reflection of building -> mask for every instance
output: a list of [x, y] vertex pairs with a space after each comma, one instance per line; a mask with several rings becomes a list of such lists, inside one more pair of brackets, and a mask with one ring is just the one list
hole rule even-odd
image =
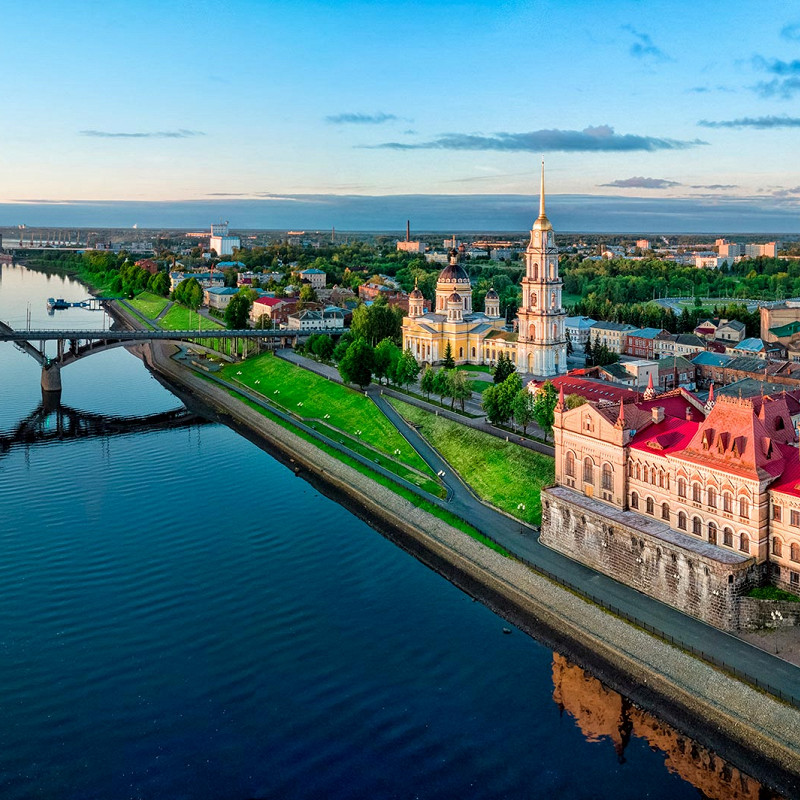
[[624, 755], [632, 737], [640, 738], [664, 754], [667, 769], [698, 789], [702, 797], [712, 800], [758, 800], [763, 797], [761, 785], [738, 769], [660, 720], [635, 706], [628, 700], [559, 654], [554, 652], [553, 659], [554, 702], [574, 718], [584, 737], [590, 742], [611, 741], [620, 763], [626, 759]]
[[567, 371], [566, 349], [565, 312], [561, 304], [561, 281], [558, 270], [558, 255], [552, 226], [545, 213], [544, 170], [543, 164], [539, 215], [533, 225], [525, 254], [526, 274], [522, 281], [522, 304], [519, 310], [517, 332], [507, 330], [500, 315], [499, 297], [493, 289], [486, 293], [484, 313], [474, 312], [472, 308], [472, 289], [468, 275], [460, 264], [457, 251], [451, 251], [450, 262], [440, 273], [436, 288], [435, 309], [429, 313], [424, 313], [424, 299], [417, 288], [409, 297], [409, 315], [403, 320], [403, 346], [410, 348], [418, 360], [434, 363], [441, 361], [448, 343], [457, 363], [494, 363], [502, 352], [508, 355], [520, 371], [547, 377], [563, 374]]

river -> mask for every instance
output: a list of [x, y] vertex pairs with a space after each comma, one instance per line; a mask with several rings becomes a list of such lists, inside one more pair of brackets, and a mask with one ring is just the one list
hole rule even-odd
[[[39, 366], [14, 346], [0, 342], [0, 795], [6, 800], [29, 798], [646, 798], [759, 797], [759, 784], [611, 691], [584, 671], [515, 629], [504, 636], [508, 623], [434, 573], [243, 437], [222, 425], [198, 421], [151, 429], [147, 417], [183, 407], [124, 347], [98, 353], [63, 369], [62, 414], [40, 410]], [[45, 298], [84, 299], [88, 292], [76, 281], [13, 267], [0, 267], [0, 320], [24, 328], [29, 304], [32, 326], [103, 327], [103, 313], [74, 308], [47, 316]]]

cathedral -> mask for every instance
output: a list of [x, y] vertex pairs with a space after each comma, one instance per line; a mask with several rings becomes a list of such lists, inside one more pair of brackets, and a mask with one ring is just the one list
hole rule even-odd
[[565, 319], [566, 315], [561, 303], [561, 282], [558, 269], [558, 255], [552, 226], [545, 213], [544, 168], [542, 163], [539, 216], [534, 222], [524, 257], [526, 273], [522, 281], [522, 305], [519, 309], [516, 330], [509, 330], [500, 314], [499, 297], [493, 288], [486, 293], [484, 313], [472, 310], [472, 288], [468, 274], [459, 263], [457, 250], [451, 251], [449, 264], [440, 272], [436, 287], [435, 308], [426, 313], [422, 294], [417, 288], [410, 294], [409, 315], [403, 319], [403, 348], [409, 348], [419, 361], [435, 364], [442, 361], [448, 342], [456, 364], [494, 364], [503, 352], [510, 358], [519, 371], [542, 377], [550, 377], [567, 372]]

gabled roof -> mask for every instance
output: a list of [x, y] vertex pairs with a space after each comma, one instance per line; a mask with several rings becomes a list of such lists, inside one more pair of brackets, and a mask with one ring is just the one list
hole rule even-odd
[[235, 287], [213, 287], [206, 290], [207, 294], [218, 296], [223, 295], [233, 295], [238, 293], [239, 289]]
[[566, 327], [582, 329], [589, 329], [598, 322], [590, 317], [580, 316], [574, 316], [572, 317], [566, 317], [565, 322]]
[[662, 331], [662, 329], [646, 327], [648, 328], [634, 329], [629, 331], [627, 335], [633, 338], [638, 338], [655, 339]]
[[765, 342], [761, 339], [757, 337], [751, 337], [743, 340], [737, 344], [733, 349], [736, 350], [745, 350], [755, 352], [762, 352], [765, 348]]
[[549, 380], [558, 391], [563, 387], [564, 395], [577, 394], [591, 401], [602, 402], [615, 405], [618, 412], [620, 399], [627, 403], [634, 403], [639, 396], [638, 392], [618, 384], [585, 379], [571, 374], [550, 378]]
[[676, 344], [701, 347], [701, 348], [705, 348], [705, 341], [699, 337], [692, 333], [684, 333], [682, 334], [678, 334], [675, 340]]
[[326, 273], [322, 270], [314, 268], [310, 268], [302, 270], [298, 273], [301, 275], [306, 275], [310, 274], [315, 275], [325, 275]]
[[693, 371], [693, 366], [692, 362], [682, 356], [669, 356], [661, 358], [657, 363], [659, 373], [672, 372], [677, 367], [678, 371]]
[[740, 331], [745, 330], [746, 327], [744, 323], [738, 320], [730, 320], [730, 321], [720, 324], [718, 330], [724, 328], [730, 328], [734, 330]]
[[635, 326], [625, 323], [610, 322], [600, 321], [591, 326], [593, 329], [615, 331], [622, 332], [635, 330]]
[[708, 366], [725, 367], [733, 358], [732, 356], [725, 354], [721, 354], [704, 351], [704, 352], [699, 353], [691, 360], [695, 365]]
[[288, 302], [285, 298], [277, 298], [273, 296], [264, 296], [256, 299], [253, 303], [265, 306], [274, 307], [282, 303]]

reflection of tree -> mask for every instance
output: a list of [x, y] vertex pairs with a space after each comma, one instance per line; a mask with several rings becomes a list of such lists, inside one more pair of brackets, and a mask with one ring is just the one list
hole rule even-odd
[[79, 410], [48, 400], [39, 405], [27, 416], [20, 421], [12, 431], [0, 434], [0, 452], [8, 450], [13, 445], [22, 443], [31, 444], [55, 440], [117, 435], [163, 429], [183, 428], [205, 423], [205, 419], [183, 408], [140, 417], [125, 417], [99, 414]]
[[554, 702], [574, 718], [579, 728], [589, 742], [599, 742], [607, 739], [612, 742], [619, 761], [624, 762], [624, 752], [632, 736], [644, 739], [650, 746], [664, 752], [666, 768], [696, 787], [702, 795], [710, 800], [780, 800], [756, 781], [710, 751], [652, 715], [638, 708], [618, 693], [606, 687], [597, 679], [559, 654], [554, 652], [553, 661]]

